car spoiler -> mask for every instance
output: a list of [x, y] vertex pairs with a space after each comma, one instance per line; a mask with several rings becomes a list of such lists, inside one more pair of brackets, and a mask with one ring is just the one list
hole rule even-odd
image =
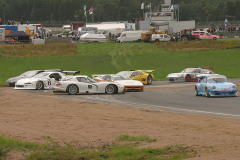
[[218, 74], [200, 74], [195, 76], [198, 78], [209, 77], [209, 76], [220, 75]]
[[99, 78], [106, 75], [114, 75], [112, 74], [96, 74], [92, 75], [93, 80], [95, 78]]
[[74, 74], [72, 75], [78, 74], [81, 72], [79, 71], [62, 71], [62, 73], [69, 74]]
[[48, 72], [52, 71], [57, 72], [62, 72], [62, 70], [60, 69], [46, 69], [48, 70], [44, 70], [42, 71]]
[[151, 73], [155, 72], [155, 70], [139, 70], [143, 72]]
[[199, 68], [205, 69], [209, 69], [213, 70], [213, 67], [201, 67]]

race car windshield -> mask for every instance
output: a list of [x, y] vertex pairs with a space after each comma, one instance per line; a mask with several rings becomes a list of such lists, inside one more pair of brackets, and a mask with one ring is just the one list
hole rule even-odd
[[132, 79], [127, 76], [113, 76], [113, 79], [112, 77], [113, 81], [122, 80], [130, 80]]
[[133, 71], [122, 71], [118, 73], [115, 75], [124, 76], [130, 76], [132, 72]]
[[208, 79], [208, 82], [213, 83], [226, 82], [227, 82], [229, 81], [225, 78], [212, 78]]
[[48, 73], [43, 72], [41, 73], [40, 73], [34, 76], [35, 77], [44, 77], [50, 74]]
[[116, 76], [112, 77], [113, 81], [121, 80], [125, 80], [120, 76]]
[[25, 72], [19, 76], [23, 77], [31, 77], [37, 74], [39, 72], [37, 71], [26, 71], [28, 72]]
[[193, 73], [195, 71], [192, 69], [185, 69], [180, 73]]
[[89, 82], [94, 83], [98, 82], [88, 77], [87, 80], [88, 78]]

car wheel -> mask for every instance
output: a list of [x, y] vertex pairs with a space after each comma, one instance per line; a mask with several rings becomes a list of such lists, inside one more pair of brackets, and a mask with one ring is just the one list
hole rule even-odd
[[116, 94], [117, 93], [117, 89], [115, 85], [107, 85], [105, 91], [107, 94]]
[[197, 87], [195, 87], [195, 96], [199, 96]]
[[9, 83], [9, 87], [15, 87], [15, 83]]
[[188, 75], [186, 75], [185, 80], [187, 82], [191, 81], [191, 77], [188, 73]]
[[187, 37], [182, 37], [181, 40], [184, 41], [188, 40]]
[[159, 39], [157, 39], [156, 38], [155, 43], [159, 43]]
[[36, 83], [36, 88], [37, 90], [41, 90], [44, 89], [44, 85], [43, 82], [39, 81]]
[[150, 75], [148, 75], [147, 79], [147, 83], [148, 85], [152, 84], [152, 76]]
[[205, 95], [207, 98], [211, 96], [210, 95], [208, 90], [207, 87], [205, 93], [207, 94]]
[[216, 36], [215, 38], [214, 36], [213, 40], [217, 40]]
[[79, 89], [77, 85], [72, 84], [68, 86], [67, 89], [68, 94], [72, 95], [76, 95], [79, 91]]

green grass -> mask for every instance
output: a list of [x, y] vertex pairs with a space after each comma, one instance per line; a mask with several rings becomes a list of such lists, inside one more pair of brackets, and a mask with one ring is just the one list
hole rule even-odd
[[[60, 145], [53, 140], [48, 138], [49, 142], [48, 144], [42, 144], [27, 142], [23, 142], [15, 138], [8, 138], [4, 136], [0, 136], [0, 160], [5, 159], [11, 151], [19, 151], [24, 156], [26, 160], [60, 160], [58, 159], [65, 160], [101, 160], [107, 159], [110, 160], [133, 160], [137, 159], [146, 160], [180, 160], [196, 156], [196, 152], [195, 150], [183, 145], [168, 146], [161, 148], [147, 148], [141, 147], [141, 142], [146, 142], [150, 143], [148, 136], [142, 136], [134, 137], [125, 134], [115, 139], [121, 139], [121, 142], [124, 142], [124, 144], [119, 144], [118, 141], [98, 147], [87, 146], [87, 147], [80, 146], [75, 143], [68, 143], [64, 145]], [[139, 143], [129, 143], [133, 141]], [[129, 137], [126, 139], [122, 137]], [[145, 138], [139, 138], [143, 137]]]
[[[39, 52], [34, 56], [34, 49], [30, 52], [32, 56], [18, 57], [16, 57], [16, 49], [12, 48], [14, 53], [11, 57], [11, 48], [8, 47], [8, 57], [4, 56], [0, 57], [0, 84], [4, 85], [6, 80], [11, 77], [16, 76], [28, 70], [41, 69], [53, 69], [58, 68], [66, 70], [80, 70], [82, 74], [90, 75], [95, 74], [116, 73], [123, 70], [138, 69], [151, 69], [155, 70], [154, 74], [156, 80], [165, 80], [167, 75], [171, 73], [179, 72], [187, 67], [204, 67], [209, 66], [214, 67], [214, 72], [225, 75], [230, 78], [235, 78], [240, 77], [240, 71], [239, 73], [240, 63], [239, 61], [240, 57], [240, 41], [200, 41], [202, 42], [194, 41], [192, 42], [166, 43], [153, 44], [155, 43], [125, 43], [121, 44], [115, 43], [100, 43], [78, 44], [78, 48], [73, 56], [73, 53], [72, 47], [66, 47], [65, 54], [61, 53], [61, 55], [54, 56], [55, 54], [47, 57], [45, 51], [41, 57]], [[42, 49], [48, 51], [53, 50], [60, 47], [48, 47], [48, 49]], [[24, 52], [23, 46], [19, 51]], [[68, 51], [72, 53], [68, 57]], [[18, 54], [24, 55], [23, 52]]]

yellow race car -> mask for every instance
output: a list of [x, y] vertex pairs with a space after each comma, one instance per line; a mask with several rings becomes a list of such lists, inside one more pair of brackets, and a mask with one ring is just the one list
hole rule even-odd
[[152, 82], [154, 78], [153, 74], [151, 74], [155, 71], [153, 70], [130, 70], [128, 71], [122, 71], [116, 74], [116, 75], [123, 76], [127, 76], [135, 80], [137, 80], [143, 83], [144, 84], [148, 84], [148, 85], [152, 84]]

